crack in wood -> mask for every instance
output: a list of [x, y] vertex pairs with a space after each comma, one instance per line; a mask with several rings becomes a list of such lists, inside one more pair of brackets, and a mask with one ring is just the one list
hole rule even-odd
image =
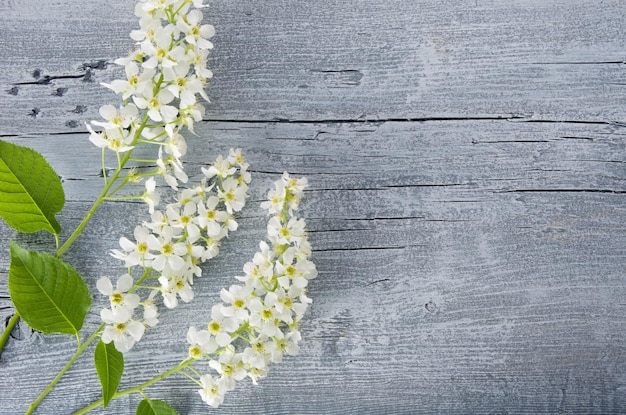
[[313, 230], [313, 229], [306, 231], [310, 234], [315, 233], [326, 233], [330, 232], [334, 233], [341, 232], [365, 231], [370, 231], [373, 229], [369, 228], [354, 228], [352, 229], [321, 229]]
[[410, 220], [412, 219], [421, 220], [426, 218], [423, 216], [405, 216], [403, 217], [384, 217], [362, 218], [346, 218], [342, 220], [351, 221], [373, 221], [382, 220], [386, 221], [399, 220]]
[[239, 119], [219, 118], [203, 119], [202, 122], [211, 123], [240, 123], [244, 124], [249, 123], [253, 124], [257, 123], [261, 124], [265, 123], [274, 124], [339, 124], [343, 123], [352, 124], [373, 124], [377, 125], [389, 122], [405, 123], [422, 122], [470, 121], [480, 121], [523, 120], [528, 117], [521, 115], [510, 114], [498, 116], [482, 116], [470, 117], [466, 116], [452, 117], [397, 117], [378, 118], [368, 117], [340, 119], [342, 118], [332, 119], [328, 118], [322, 119], [292, 119], [284, 118], [262, 119]]
[[537, 65], [596, 65], [619, 64], [626, 64], [626, 61], [621, 61], [617, 60], [618, 61], [575, 61], [553, 62], [533, 62], [530, 64]]
[[472, 140], [472, 144], [491, 144], [512, 143], [547, 143], [551, 141], [552, 140], [496, 140], [486, 141]]
[[384, 278], [382, 279], [377, 280], [366, 284], [365, 287], [368, 287], [372, 285], [378, 284], [378, 283], [391, 281], [392, 280], [388, 278]]
[[423, 247], [427, 245], [424, 245], [417, 244], [415, 245], [391, 246], [366, 247], [346, 248], [323, 248], [313, 249], [313, 252], [342, 252], [361, 251], [365, 251], [372, 250], [376, 251], [395, 250], [404, 250], [411, 247]]
[[53, 80], [62, 79], [78, 79], [87, 77], [88, 74], [90, 74], [90, 71], [85, 72], [85, 73], [77, 75], [46, 75], [34, 81], [17, 82], [12, 85], [49, 85]]
[[469, 182], [471, 183], [466, 183], [432, 184], [391, 184], [383, 186], [386, 188], [411, 188], [434, 187], [442, 187], [465, 186], [471, 186], [476, 184]]
[[570, 188], [565, 188], [563, 189], [514, 189], [508, 190], [494, 191], [494, 193], [594, 193], [617, 194], [626, 194], [626, 190], [602, 189], [578, 188], [580, 189]]
[[[285, 124], [323, 124], [327, 125], [344, 124], [369, 124], [378, 126], [388, 123], [415, 123], [438, 122], [470, 122], [493, 121], [502, 121], [532, 123], [572, 124], [589, 125], [607, 125], [621, 127], [626, 127], [625, 123], [614, 121], [561, 120], [533, 119], [523, 115], [502, 115], [504, 116], [450, 117], [420, 117], [398, 118], [360, 118], [338, 119], [285, 119], [281, 118], [265, 119], [241, 119], [221, 118], [205, 119], [201, 122], [208, 124], [228, 123], [237, 124], [257, 124], [262, 125]], [[522, 143], [539, 143], [550, 142], [555, 140], [505, 140], [503, 141], [472, 141], [473, 144]], [[35, 132], [31, 133], [0, 135], [6, 137], [17, 137], [27, 135], [53, 135], [76, 134], [85, 134], [85, 131], [67, 131], [44, 133]], [[268, 139], [302, 140], [314, 141], [318, 136], [311, 138], [301, 138], [272, 137]], [[80, 105], [70, 112], [80, 114], [86, 112], [86, 107]], [[583, 137], [566, 136], [559, 138], [566, 139], [595, 140], [593, 138]], [[35, 108], [29, 115], [36, 116], [39, 109]], [[42, 82], [37, 81], [21, 83], [24, 84], [37, 84]], [[377, 130], [358, 130], [357, 132], [373, 132]], [[238, 130], [238, 128], [229, 129], [220, 127], [219, 130]], [[75, 128], [73, 124], [66, 127]], [[77, 75], [78, 78], [84, 75]], [[320, 134], [328, 133], [324, 131]]]

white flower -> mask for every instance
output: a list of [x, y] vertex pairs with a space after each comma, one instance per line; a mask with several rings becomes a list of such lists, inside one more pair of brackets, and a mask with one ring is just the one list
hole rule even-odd
[[221, 188], [218, 188], [218, 195], [223, 201], [228, 213], [239, 212], [245, 204], [245, 201], [247, 189], [247, 185], [240, 185], [237, 180], [232, 177], [228, 177], [223, 182]]
[[110, 324], [105, 327], [102, 333], [102, 341], [107, 344], [113, 341], [116, 349], [122, 353], [129, 351], [137, 341], [141, 339], [145, 331], [145, 327], [143, 324], [136, 321], [130, 321], [122, 323], [117, 323], [114, 321], [104, 321]]
[[172, 33], [175, 27], [168, 25], [155, 33], [154, 42], [149, 40], [141, 42], [140, 46], [143, 53], [150, 57], [145, 61], [143, 63], [143, 67], [150, 69], [156, 68], [159, 64], [165, 68], [169, 67], [170, 68], [175, 66], [179, 60], [183, 60], [185, 56], [185, 48], [179, 45], [172, 48]]
[[234, 332], [239, 326], [237, 320], [227, 316], [222, 312], [223, 306], [219, 304], [212, 307], [211, 315], [212, 319], [208, 326], [208, 330], [211, 335], [215, 337], [217, 344], [221, 347], [227, 346], [232, 340], [230, 333]]
[[141, 95], [135, 95], [132, 97], [134, 102], [139, 109], [148, 109], [148, 115], [154, 122], [161, 122], [163, 121], [167, 123], [174, 121], [178, 114], [178, 109], [175, 107], [167, 104], [171, 103], [175, 97], [170, 91], [164, 89], [160, 90], [155, 93], [152, 89], [148, 89]]
[[120, 128], [125, 129], [127, 128], [138, 119], [138, 110], [136, 106], [132, 104], [128, 104], [118, 109], [112, 105], [104, 105], [99, 110], [100, 115], [108, 122], [92, 121], [92, 124], [108, 129], [113, 129]]
[[118, 313], [115, 318], [117, 321], [124, 320], [124, 319], [120, 316], [128, 316], [125, 320], [128, 320], [131, 317], [134, 310], [139, 304], [140, 298], [137, 294], [127, 293], [134, 285], [132, 276], [125, 274], [118, 279], [115, 291], [111, 281], [108, 277], [103, 277], [98, 280], [96, 286], [101, 293], [109, 297], [111, 307], [114, 312]]
[[204, 175], [209, 179], [215, 176], [226, 178], [233, 175], [237, 171], [236, 167], [232, 166], [228, 159], [224, 159], [220, 154], [209, 168], [203, 168], [201, 169]]
[[185, 138], [180, 134], [176, 133], [171, 135], [168, 141], [163, 144], [163, 149], [164, 147], [166, 153], [172, 156], [177, 160], [178, 160], [186, 154], [187, 150], [187, 144]]
[[158, 324], [158, 308], [154, 302], [154, 298], [159, 291], [157, 290], [152, 290], [148, 298], [141, 303], [143, 307], [144, 311], [143, 316], [143, 323], [148, 326], [153, 327]]
[[202, 261], [205, 261], [212, 258], [216, 257], [219, 253], [220, 242], [219, 239], [209, 238], [206, 242], [206, 248], [203, 256], [202, 257]]
[[127, 237], [120, 237], [119, 243], [124, 252], [117, 250], [112, 250], [112, 256], [124, 261], [127, 267], [138, 265], [150, 266], [151, 261], [155, 256], [149, 252], [149, 245], [154, 245], [156, 241], [156, 237], [150, 233], [149, 229], [142, 226], [137, 226], [134, 231], [134, 235], [136, 243], [131, 242]]
[[171, 68], [164, 68], [163, 72], [164, 76], [164, 80], [168, 83], [167, 89], [176, 97], [180, 99], [179, 107], [184, 108], [192, 106], [196, 103], [196, 94], [200, 94], [208, 103], [209, 99], [204, 90], [205, 83], [199, 78], [197, 76], [188, 74], [190, 66], [187, 62], [183, 62]]
[[301, 339], [301, 333], [297, 330], [293, 330], [285, 335], [283, 338], [274, 338], [273, 341], [268, 342], [267, 348], [271, 356], [271, 361], [278, 363], [282, 361], [283, 354], [292, 355], [298, 355], [300, 348], [298, 343]]
[[199, 392], [204, 402], [213, 407], [216, 408], [223, 403], [225, 393], [227, 392], [227, 388], [225, 387], [224, 382], [214, 378], [210, 374], [206, 374], [200, 377], [200, 381], [203, 387]]
[[275, 268], [276, 274], [281, 276], [277, 279], [279, 283], [283, 288], [288, 289], [292, 284], [297, 288], [302, 289], [306, 287], [308, 283], [308, 279], [314, 278], [317, 274], [314, 264], [312, 262], [305, 259], [299, 260], [295, 262], [294, 252], [294, 248], [290, 248], [283, 254], [283, 258], [282, 262], [277, 262]]
[[221, 375], [221, 379], [224, 383], [227, 390], [231, 390], [234, 389], [236, 382], [243, 379], [248, 375], [241, 363], [242, 354], [236, 354], [229, 350], [224, 350], [220, 355], [218, 360], [211, 360], [208, 365]]
[[194, 129], [194, 123], [197, 122], [202, 121], [205, 111], [204, 106], [199, 103], [197, 103], [188, 107], [179, 108], [180, 123], [186, 127], [191, 132], [195, 134]]
[[220, 297], [224, 303], [229, 305], [221, 309], [222, 314], [228, 317], [233, 317], [239, 321], [244, 321], [248, 319], [249, 313], [247, 307], [253, 290], [251, 286], [247, 285], [245, 286], [233, 285], [227, 290], [223, 288], [220, 292]]
[[159, 238], [150, 241], [150, 249], [159, 252], [153, 260], [152, 265], [153, 268], [158, 271], [163, 271], [167, 265], [174, 271], [179, 271], [185, 266], [185, 260], [181, 257], [186, 254], [186, 249], [185, 244], [178, 242], [173, 242], [174, 233], [172, 227], [165, 227], [161, 232]]
[[118, 153], [123, 153], [135, 148], [131, 145], [133, 140], [133, 135], [130, 131], [117, 128], [106, 129], [100, 132], [94, 131], [90, 125], [86, 124], [87, 129], [90, 133], [89, 140], [95, 145], [100, 148], [106, 148]]
[[[170, 156], [166, 158], [162, 158], [162, 150], [160, 147], [159, 153], [159, 157], [156, 161], [158, 169], [158, 174], [162, 176], [165, 180], [168, 185], [175, 190], [178, 190], [178, 182], [186, 183], [188, 180], [188, 176], [184, 171], [182, 165], [179, 160]], [[173, 171], [173, 175], [171, 174]]]
[[201, 10], [192, 10], [187, 15], [185, 19], [178, 20], [177, 27], [185, 36], [185, 40], [189, 43], [196, 46], [200, 49], [212, 49], [214, 44], [207, 40], [215, 35], [215, 30], [213, 26], [208, 24], [202, 25], [200, 24], [203, 17]]
[[160, 197], [158, 192], [156, 190], [156, 183], [153, 177], [150, 177], [145, 184], [146, 189], [142, 197], [142, 198], [148, 205], [150, 214], [154, 213], [155, 206], [158, 205]]
[[117, 60], [116, 63], [125, 65], [125, 72], [128, 80], [113, 80], [110, 84], [102, 83], [102, 85], [112, 90], [118, 94], [122, 93], [122, 99], [126, 100], [133, 95], [143, 95], [146, 90], [152, 87], [152, 80], [156, 73], [155, 69], [146, 69], [140, 75], [139, 71], [139, 67], [134, 60]]
[[227, 218], [227, 213], [216, 209], [220, 201], [217, 196], [209, 196], [204, 204], [202, 201], [198, 203], [197, 208], [198, 216], [194, 220], [201, 228], [206, 230], [207, 234], [210, 238], [217, 238], [222, 232], [222, 227], [220, 223], [223, 223]]
[[238, 228], [238, 222], [237, 222], [233, 213], [228, 213], [227, 211], [226, 216], [226, 218], [224, 222], [224, 236], [227, 236], [228, 232], [226, 231], [236, 231]]
[[292, 299], [286, 295], [285, 291], [281, 289], [277, 289], [267, 293], [264, 298], [264, 307], [272, 310], [275, 325], [279, 320], [289, 325], [293, 322], [292, 315]]
[[278, 319], [277, 313], [274, 307], [268, 306], [261, 300], [258, 298], [252, 298], [249, 305], [250, 313], [250, 320], [249, 318], [250, 325], [254, 326], [259, 333], [268, 337], [280, 335], [281, 331], [276, 323]]
[[286, 189], [284, 181], [278, 181], [274, 189], [269, 192], [267, 201], [261, 203], [261, 208], [268, 210], [268, 213], [274, 215], [282, 214], [283, 209], [285, 205]]
[[304, 188], [306, 188], [308, 184], [307, 178], [302, 178], [298, 179], [290, 177], [286, 171], [281, 178], [284, 183], [288, 191], [288, 207], [291, 211], [299, 209], [298, 208], [303, 195]]
[[[141, 29], [137, 30], [132, 30], [130, 33], [130, 37], [134, 40], [138, 42], [146, 41], [155, 41], [156, 33], [166, 30], [162, 26], [161, 19], [157, 19], [150, 15], [146, 15], [141, 17], [139, 21]], [[169, 28], [168, 32], [172, 33], [173, 28]]]
[[[253, 337], [250, 340], [250, 346], [245, 348], [242, 354], [242, 361], [250, 367], [255, 369], [258, 371], [266, 371], [271, 360], [271, 354], [268, 345], [268, 339], [265, 335], [257, 338]], [[252, 380], [256, 383], [257, 377], [251, 376]]]
[[208, 50], [197, 49], [193, 49], [188, 51], [187, 61], [193, 65], [196, 74], [199, 78], [203, 80], [207, 80], [212, 79], [213, 75], [212, 71], [207, 68]]
[[175, 209], [174, 205], [168, 206], [166, 212], [170, 225], [175, 228], [179, 228], [186, 231], [190, 239], [197, 239], [200, 233], [200, 230], [194, 222], [197, 210], [195, 202], [186, 202], [182, 209]]
[[304, 219], [291, 218], [285, 226], [282, 222], [279, 217], [275, 216], [269, 220], [267, 229], [269, 238], [272, 242], [280, 245], [287, 244], [294, 242], [299, 242], [304, 237], [305, 223]]
[[215, 342], [215, 338], [209, 335], [208, 330], [198, 330], [194, 327], [190, 327], [187, 334], [187, 340], [190, 345], [189, 350], [189, 357], [196, 359], [200, 359], [203, 355], [207, 355], [216, 351], [218, 347], [217, 343]]
[[169, 277], [162, 275], [158, 279], [162, 287], [162, 293], [164, 304], [169, 308], [175, 308], [178, 304], [178, 296], [185, 302], [188, 302], [192, 300], [194, 296], [194, 292], [186, 279], [178, 275], [174, 275]]
[[[166, 9], [171, 6], [175, 4], [178, 0], [140, 0], [141, 2], [137, 4], [136, 14], [139, 14], [139, 16], [154, 14], [156, 11], [160, 11]], [[144, 11], [143, 15], [138, 13], [139, 10]]]

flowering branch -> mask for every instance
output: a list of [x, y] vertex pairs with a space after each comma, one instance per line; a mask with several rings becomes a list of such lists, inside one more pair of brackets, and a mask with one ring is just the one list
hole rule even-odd
[[[175, 202], [168, 204], [164, 211], [152, 211], [151, 221], [135, 227], [134, 242], [125, 237], [120, 238], [121, 250], [112, 250], [112, 256], [123, 261], [128, 271], [118, 279], [115, 290], [109, 277], [101, 277], [97, 283], [98, 291], [109, 298], [110, 306], [100, 311], [101, 318], [106, 325], [102, 334], [102, 341], [107, 344], [113, 341], [117, 350], [126, 353], [143, 335], [146, 327], [154, 327], [158, 322], [158, 308], [154, 298], [160, 293], [165, 306], [170, 309], [177, 307], [179, 298], [185, 302], [191, 301], [194, 296], [192, 288], [194, 278], [202, 275], [200, 264], [216, 256], [219, 252], [220, 241], [239, 227], [234, 215], [244, 207], [251, 178], [247, 163], [239, 150], [231, 150], [227, 158], [218, 157], [212, 165], [202, 170], [205, 177], [200, 183], [179, 192]], [[143, 300], [135, 291], [141, 288], [149, 288], [149, 293]], [[135, 310], [141, 305], [143, 309], [142, 318], [134, 319]], [[156, 280], [158, 286], [146, 287], [142, 285], [148, 280]]]
[[[310, 260], [311, 250], [305, 231], [305, 221], [295, 216], [306, 185], [306, 179], [293, 179], [286, 172], [281, 179], [275, 182], [275, 186], [262, 206], [272, 215], [268, 223], [268, 236], [271, 246], [264, 242], [260, 242], [260, 251], [255, 254], [253, 260], [244, 265], [245, 276], [236, 277], [243, 284], [224, 289], [219, 293], [223, 303], [213, 306], [207, 329], [199, 330], [191, 326], [186, 337], [190, 344], [189, 357], [198, 360], [208, 360], [208, 365], [215, 372], [200, 375], [197, 382], [201, 387], [199, 392], [203, 400], [211, 406], [216, 407], [222, 403], [226, 392], [234, 388], [236, 382], [248, 377], [256, 384], [258, 380], [266, 375], [271, 362], [281, 362], [284, 354], [294, 355], [299, 352], [298, 344], [301, 339], [299, 328], [300, 322], [311, 300], [305, 293], [309, 280], [317, 276], [315, 265]], [[195, 370], [190, 376], [196, 375]]]
[[[222, 403], [226, 392], [234, 388], [237, 381], [250, 377], [254, 383], [266, 375], [270, 363], [299, 352], [300, 323], [311, 300], [306, 293], [307, 281], [317, 276], [306, 234], [304, 220], [295, 216], [308, 181], [283, 175], [262, 205], [270, 214], [267, 229], [269, 242], [260, 242], [260, 250], [244, 267], [244, 276], [236, 277], [241, 283], [219, 292], [223, 303], [213, 307], [207, 329], [188, 328], [189, 355], [177, 366], [133, 388], [117, 391], [124, 368], [124, 356], [143, 336], [146, 330], [158, 324], [160, 302], [168, 309], [192, 300], [194, 279], [202, 275], [201, 264], [218, 255], [221, 240], [239, 228], [235, 215], [244, 208], [251, 176], [241, 150], [232, 148], [226, 157], [220, 156], [202, 171], [204, 178], [190, 187], [182, 160], [188, 148], [182, 132], [185, 128], [194, 133], [194, 124], [202, 120], [204, 110], [197, 97], [209, 101], [204, 89], [213, 73], [206, 68], [214, 28], [202, 23], [203, 0], [138, 0], [135, 10], [141, 28], [130, 33], [137, 49], [114, 62], [123, 66], [126, 78], [103, 85], [122, 96], [121, 106], [105, 105], [98, 110], [102, 119], [88, 123], [89, 140], [102, 150], [103, 189], [81, 222], [62, 245], [59, 239], [61, 228], [55, 217], [65, 202], [59, 177], [41, 155], [27, 148], [0, 141], [0, 192], [7, 201], [0, 204], [0, 216], [19, 232], [49, 231], [56, 239], [55, 255], [29, 251], [12, 242], [9, 289], [16, 311], [0, 338], [0, 353], [20, 315], [36, 331], [76, 335], [78, 349], [51, 382], [29, 406], [26, 413], [30, 415], [89, 346], [98, 339], [94, 354], [95, 367], [102, 386], [102, 399], [77, 412], [83, 413], [122, 395], [139, 392], [144, 398], [137, 413], [177, 413], [165, 402], [148, 400], [143, 389], [177, 372], [198, 384], [203, 401], [215, 407]], [[87, 285], [75, 269], [60, 259], [85, 229], [98, 207], [106, 200], [141, 200], [147, 204], [151, 219], [135, 227], [132, 238], [120, 237], [120, 249], [111, 250], [112, 256], [123, 262], [126, 270], [114, 283], [107, 275], [97, 280], [96, 288], [109, 302], [100, 312], [102, 322], [83, 343], [79, 334], [92, 302]], [[157, 189], [157, 176], [178, 193], [173, 202], [158, 210], [161, 196]], [[143, 181], [143, 194], [127, 194], [126, 186]], [[133, 156], [138, 147], [156, 149], [154, 156]], [[113, 151], [117, 167], [109, 174], [106, 163], [108, 153]], [[195, 369], [193, 365], [202, 361], [213, 371]], [[33, 166], [28, 172], [22, 172], [21, 165]]]
[[[309, 280], [317, 276], [316, 266], [310, 260], [311, 248], [306, 236], [304, 220], [295, 216], [306, 185], [306, 179], [293, 179], [286, 172], [269, 193], [268, 198], [262, 205], [271, 215], [267, 226], [269, 243], [260, 242], [260, 251], [243, 268], [245, 275], [236, 277], [242, 284], [220, 290], [220, 297], [224, 303], [215, 305], [211, 308], [211, 319], [206, 329], [189, 328], [186, 339], [189, 344], [188, 356], [177, 366], [138, 386], [120, 391], [112, 395], [112, 399], [132, 393], [142, 393], [145, 388], [175, 373], [179, 373], [187, 377], [200, 387], [199, 394], [209, 406], [218, 407], [223, 401], [226, 393], [235, 388], [236, 382], [248, 377], [255, 384], [268, 373], [270, 363], [282, 361], [283, 355], [294, 355], [299, 352], [300, 324], [308, 306], [313, 301], [305, 294]], [[205, 360], [214, 372], [202, 374], [191, 366]], [[102, 398], [75, 413], [82, 414], [105, 403]]]

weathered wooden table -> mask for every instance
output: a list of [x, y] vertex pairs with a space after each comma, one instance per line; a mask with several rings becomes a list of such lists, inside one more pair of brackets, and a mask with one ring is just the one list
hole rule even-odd
[[[204, 15], [217, 29], [211, 67], [215, 73], [205, 120], [189, 140], [188, 171], [194, 171], [231, 147], [242, 147], [253, 167], [252, 199], [241, 221], [242, 230], [223, 244], [223, 254], [206, 268], [193, 303], [162, 314], [160, 326], [128, 354], [123, 385], [132, 386], [173, 366], [186, 354], [185, 332], [190, 324], [204, 324], [221, 287], [230, 285], [265, 234], [265, 216], [258, 203], [282, 171], [307, 176], [311, 184], [303, 207], [320, 275], [309, 287], [314, 303], [304, 326], [301, 354], [276, 365], [257, 387], [245, 381], [215, 413], [249, 414], [550, 413], [626, 413], [626, 10], [622, 1], [554, 0], [496, 1], [319, 0], [215, 1]], [[97, 118], [98, 108], [119, 98], [98, 84], [121, 76], [120, 68], [110, 63], [133, 47], [127, 33], [137, 26], [132, 1], [114, 0], [70, 1], [0, 0], [0, 138], [39, 149], [63, 178], [68, 206], [59, 219], [66, 230], [77, 224], [100, 189], [99, 152], [88, 141], [84, 122]], [[75, 339], [34, 333], [23, 325], [15, 330], [0, 360], [0, 414], [22, 413], [74, 351]], [[96, 303], [85, 325], [92, 328], [99, 322], [95, 281], [102, 275], [119, 275], [119, 263], [106, 253], [143, 218], [143, 205], [111, 202], [100, 209], [80, 241], [65, 257], [85, 276]], [[91, 358], [85, 355], [41, 405], [39, 414], [69, 414], [100, 396]], [[192, 383], [184, 377], [172, 377], [147, 390], [151, 397], [167, 400], [182, 414], [209, 413]], [[8, 240], [17, 234], [2, 223], [0, 246], [0, 319], [4, 322], [13, 312], [7, 292]], [[133, 414], [140, 396], [115, 400], [105, 413]], [[18, 240], [33, 245], [50, 243], [49, 235], [35, 234]]]

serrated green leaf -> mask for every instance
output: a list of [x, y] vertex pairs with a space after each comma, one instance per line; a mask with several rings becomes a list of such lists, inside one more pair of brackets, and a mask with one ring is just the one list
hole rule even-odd
[[106, 344], [101, 339], [96, 347], [94, 354], [95, 367], [102, 387], [104, 407], [106, 408], [113, 396], [116, 392], [121, 379], [124, 367], [124, 363], [123, 354], [116, 349], [113, 343]]
[[65, 198], [61, 182], [58, 175], [41, 154], [29, 148], [10, 143], [0, 140], [0, 216], [12, 227], [20, 232], [30, 233], [45, 230], [54, 234], [59, 234], [61, 228], [54, 215], [64, 207]]
[[80, 275], [69, 265], [63, 261], [51, 255], [29, 251], [20, 247], [11, 240], [11, 260], [8, 279], [9, 292], [13, 302], [22, 319], [33, 329], [47, 333], [76, 334], [82, 327], [83, 322], [91, 304], [91, 298], [87, 287]]
[[139, 403], [136, 413], [136, 415], [178, 415], [177, 411], [164, 401], [158, 400], [153, 400], [145, 399]]

